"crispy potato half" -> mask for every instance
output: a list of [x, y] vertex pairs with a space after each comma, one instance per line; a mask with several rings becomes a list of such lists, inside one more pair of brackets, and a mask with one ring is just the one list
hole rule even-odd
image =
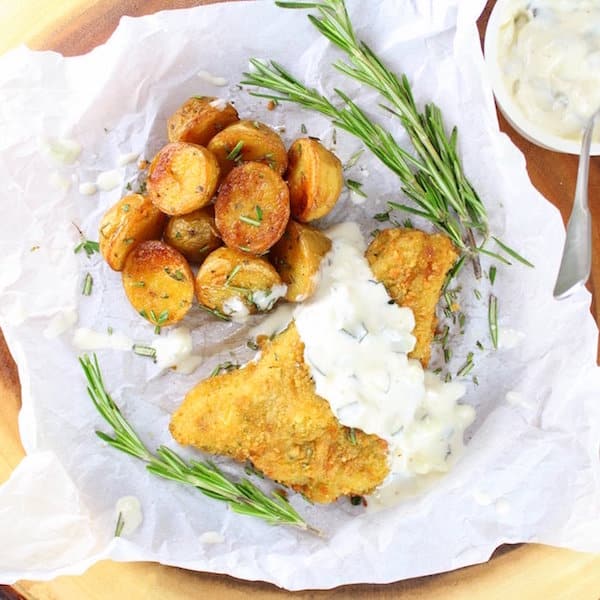
[[221, 99], [207, 96], [192, 96], [170, 116], [167, 123], [168, 142], [187, 142], [206, 146], [212, 137], [239, 119], [236, 109], [229, 103]]
[[214, 211], [213, 205], [209, 205], [185, 215], [173, 216], [168, 220], [164, 233], [164, 241], [177, 250], [193, 263], [201, 263], [210, 252], [221, 246], [222, 242], [215, 224]]
[[183, 142], [174, 142], [168, 144], [161, 149], [151, 162], [149, 169], [147, 183], [147, 192], [150, 199], [161, 211], [169, 215], [180, 215], [189, 213], [209, 204], [215, 192], [219, 177], [219, 165], [212, 153], [202, 146]]
[[101, 221], [99, 229], [99, 247], [102, 255], [110, 267], [116, 271], [121, 271], [128, 255], [137, 244], [144, 241], [161, 237], [166, 220], [166, 216], [155, 207], [149, 199], [139, 194], [131, 194], [121, 199], [106, 212]]
[[160, 241], [146, 241], [135, 247], [128, 255], [122, 274], [122, 279], [126, 295], [135, 310], [155, 326], [166, 326], [178, 322], [185, 316], [191, 306], [194, 295], [194, 283], [193, 274], [185, 258], [175, 249]]
[[266, 252], [281, 238], [288, 222], [290, 214], [289, 191], [283, 179], [272, 169], [262, 163], [248, 162], [239, 165], [227, 176], [220, 188], [215, 204], [215, 222], [220, 235], [227, 246], [253, 254], [260, 255]]
[[322, 232], [310, 226], [290, 220], [282, 237], [272, 248], [269, 255], [272, 263], [287, 287], [285, 299], [291, 302], [300, 302], [308, 298], [314, 293], [317, 283], [317, 276], [322, 258], [331, 250], [331, 240]]
[[195, 283], [196, 295], [199, 303], [219, 316], [241, 321], [249, 314], [269, 310], [285, 292], [285, 287], [273, 266], [265, 259], [251, 256], [227, 247], [221, 247], [211, 253], [200, 267]]
[[216, 156], [223, 176], [227, 175], [238, 163], [250, 161], [260, 162], [269, 166], [279, 175], [283, 175], [287, 167], [288, 158], [285, 146], [279, 134], [266, 125], [257, 121], [241, 120], [225, 129], [213, 137], [207, 147]]
[[288, 155], [289, 160], [287, 178], [290, 194], [291, 214], [297, 221], [308, 222], [323, 217], [333, 209], [339, 197], [343, 187], [343, 180], [342, 165], [339, 159], [322, 145], [318, 140], [310, 138], [301, 138], [294, 141], [289, 150]]

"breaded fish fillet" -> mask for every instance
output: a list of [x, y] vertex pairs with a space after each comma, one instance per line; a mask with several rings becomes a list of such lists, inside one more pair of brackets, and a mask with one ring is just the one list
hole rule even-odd
[[419, 230], [394, 228], [379, 232], [367, 249], [366, 257], [376, 279], [384, 284], [389, 294], [400, 306], [409, 307], [413, 312], [415, 319], [415, 326], [413, 333], [416, 338], [416, 344], [409, 356], [418, 359], [426, 367], [429, 362], [432, 342], [437, 322], [435, 311], [446, 275], [459, 256], [448, 237], [441, 234], [427, 234]]
[[293, 321], [284, 332], [262, 344], [260, 359], [240, 369], [204, 380], [191, 390], [172, 418], [170, 430], [175, 440], [181, 444], [194, 446], [206, 452], [227, 455], [238, 461], [249, 460], [268, 477], [300, 492], [311, 501], [325, 503], [344, 495], [360, 495], [368, 493], [383, 481], [388, 472], [387, 443], [378, 437], [342, 426], [335, 417], [327, 401], [316, 394], [313, 380], [303, 358], [304, 347]]

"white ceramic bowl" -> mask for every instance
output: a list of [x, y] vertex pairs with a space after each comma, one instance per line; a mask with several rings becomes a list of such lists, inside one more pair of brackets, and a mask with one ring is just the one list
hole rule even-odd
[[[487, 68], [491, 76], [492, 87], [500, 110], [511, 126], [524, 137], [535, 144], [551, 150], [572, 154], [580, 154], [581, 142], [567, 139], [548, 132], [538, 125], [530, 121], [523, 113], [506, 88], [498, 56], [498, 39], [500, 27], [513, 16], [514, 12], [510, 10], [511, 2], [514, 10], [514, 1], [508, 0], [498, 0], [491, 13], [486, 30], [484, 42], [484, 51]], [[591, 155], [600, 155], [600, 143], [591, 143]]]

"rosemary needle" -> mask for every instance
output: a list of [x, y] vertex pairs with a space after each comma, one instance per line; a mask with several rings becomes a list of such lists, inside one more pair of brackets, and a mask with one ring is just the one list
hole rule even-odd
[[82, 290], [82, 295], [86, 296], [90, 296], [92, 292], [93, 284], [93, 279], [90, 273], [88, 272], [85, 276], [83, 285]]
[[187, 462], [174, 452], [165, 446], [160, 446], [154, 454], [148, 450], [106, 390], [96, 355], [91, 358], [84, 354], [79, 360], [88, 384], [87, 390], [96, 409], [112, 429], [112, 436], [103, 432], [96, 431], [97, 436], [113, 447], [147, 463], [147, 468], [152, 474], [184, 484], [193, 486], [208, 497], [225, 502], [236, 513], [259, 518], [270, 524], [291, 526], [317, 534], [321, 533], [307, 524], [286, 499], [274, 493], [270, 497], [247, 479], [232, 483], [213, 463], [194, 460]]
[[488, 321], [490, 336], [493, 346], [496, 350], [498, 347], [498, 336], [497, 297], [492, 294], [489, 296], [488, 309]]
[[92, 256], [95, 252], [99, 252], [99, 243], [97, 242], [81, 238], [82, 240], [74, 249], [74, 253], [79, 253], [82, 249], [88, 257]]

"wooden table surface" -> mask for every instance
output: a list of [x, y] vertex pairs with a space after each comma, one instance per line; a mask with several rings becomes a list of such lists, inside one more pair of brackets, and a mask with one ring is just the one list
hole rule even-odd
[[[501, 547], [488, 563], [434, 576], [413, 579], [384, 586], [368, 585], [347, 586], [331, 591], [298, 592], [293, 595], [298, 598], [334, 598], [385, 599], [389, 598], [447, 600], [523, 598], [527, 600], [545, 599], [599, 600], [600, 596], [600, 556], [580, 553], [538, 545]], [[150, 563], [116, 563], [104, 561], [89, 569], [83, 576], [59, 578], [50, 582], [21, 581], [11, 588], [0, 586], [0, 598], [23, 598], [39, 600], [137, 599], [185, 600], [189, 598], [240, 599], [252, 594], [267, 600], [293, 596], [267, 583], [241, 581], [226, 576], [191, 572]], [[105, 41], [116, 26], [121, 15], [138, 16], [166, 8], [183, 8], [209, 2], [196, 0], [0, 0], [0, 53], [23, 42], [35, 49], [52, 49], [67, 55], [81, 54]], [[574, 192], [577, 158], [544, 150], [523, 139], [500, 117], [500, 127], [525, 154], [531, 180], [544, 196], [560, 208], [564, 220], [568, 216]], [[23, 456], [17, 428], [17, 416], [20, 406], [20, 389], [15, 366], [0, 332], [0, 483], [6, 480]], [[600, 157], [592, 158], [589, 190], [592, 199], [594, 258], [593, 271], [589, 286], [595, 296], [591, 311], [600, 323]], [[491, 0], [479, 23], [482, 33], [492, 4]]]

